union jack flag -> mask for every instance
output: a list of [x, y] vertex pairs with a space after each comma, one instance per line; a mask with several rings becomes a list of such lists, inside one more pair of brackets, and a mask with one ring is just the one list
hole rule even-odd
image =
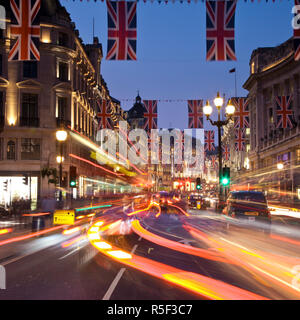
[[292, 96], [278, 96], [274, 99], [276, 99], [276, 107], [277, 123], [276, 128], [293, 128], [293, 112], [291, 103], [292, 101]]
[[189, 120], [189, 128], [203, 128], [203, 100], [188, 100], [188, 104]]
[[157, 129], [157, 100], [143, 100], [144, 106], [145, 104], [145, 109], [146, 109], [144, 113], [145, 122], [144, 123], [144, 128], [149, 134], [151, 131], [151, 129]]
[[235, 104], [236, 110], [234, 116], [235, 121], [234, 122], [234, 128], [240, 128], [238, 129], [248, 128], [250, 127], [249, 120], [249, 113], [250, 115], [249, 108], [249, 99], [241, 98], [235, 98], [233, 99], [232, 99], [234, 106]]
[[136, 51], [137, 29], [136, 9], [137, 3], [132, 1], [107, 1], [108, 23], [108, 40], [107, 53], [106, 60], [136, 60]]
[[40, 54], [37, 48], [39, 43], [40, 33], [39, 16], [39, 12], [41, 3], [40, 0], [20, 0], [18, 1], [14, 0], [10, 0], [10, 4], [13, 15], [12, 19], [11, 30], [11, 36], [16, 37], [16, 41], [13, 45], [9, 53], [8, 58], [9, 61], [16, 60], [22, 61], [33, 60], [40, 60]]
[[245, 129], [236, 129], [235, 132], [235, 150], [238, 151], [245, 151]]
[[112, 129], [111, 115], [110, 108], [110, 101], [106, 100], [100, 100], [102, 101], [97, 100], [98, 108], [99, 110], [97, 114], [98, 122], [98, 130], [107, 128]]
[[214, 139], [215, 139], [214, 135], [214, 131], [213, 130], [209, 130], [204, 132], [205, 136], [204, 150], [207, 151], [211, 151], [215, 150]]
[[228, 161], [230, 157], [230, 150], [229, 145], [225, 145], [224, 147], [223, 145], [223, 152], [225, 161]]
[[236, 60], [235, 51], [234, 32], [236, 1], [229, 1], [206, 1], [206, 26], [207, 30], [206, 33], [207, 53], [206, 60], [209, 61], [215, 60], [219, 61], [230, 60]]
[[[294, 58], [296, 61], [300, 60], [300, 29], [296, 29], [294, 25], [293, 31], [293, 35], [294, 49]], [[295, 6], [296, 6], [300, 5], [300, 1], [299, 0], [295, 0]], [[296, 14], [295, 12], [295, 16], [296, 15], [300, 13], [298, 9]]]
[[211, 164], [212, 168], [216, 169], [218, 165], [218, 163], [217, 156], [213, 155], [211, 157]]

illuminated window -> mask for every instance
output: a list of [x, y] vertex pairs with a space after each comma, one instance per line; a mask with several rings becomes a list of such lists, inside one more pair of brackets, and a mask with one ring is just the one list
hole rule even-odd
[[252, 74], [255, 73], [255, 65], [254, 60], [251, 64], [251, 72]]
[[246, 128], [246, 135], [250, 135], [250, 128]]
[[250, 144], [246, 144], [246, 152], [249, 152], [250, 150]]
[[296, 161], [298, 165], [300, 162], [300, 149], [297, 149], [296, 152]]

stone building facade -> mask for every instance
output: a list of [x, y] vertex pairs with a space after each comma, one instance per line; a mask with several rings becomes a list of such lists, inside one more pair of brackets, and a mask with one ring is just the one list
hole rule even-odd
[[[79, 33], [65, 8], [60, 5], [59, 1], [42, 0], [40, 14], [41, 31], [40, 36], [40, 61], [8, 61], [8, 54], [14, 40], [10, 34], [10, 19], [8, 10], [7, 28], [1, 33], [0, 44], [0, 189], [8, 189], [1, 193], [0, 202], [5, 204], [15, 198], [30, 198], [34, 202], [46, 196], [53, 197], [56, 189], [55, 184], [51, 183], [58, 168], [57, 156], [60, 152], [60, 146], [56, 139], [56, 132], [60, 127], [68, 131], [68, 138], [63, 144], [63, 185], [65, 198], [72, 193], [76, 197], [93, 196], [102, 190], [86, 179], [86, 177], [97, 177], [106, 181], [110, 179], [110, 175], [96, 167], [90, 165], [86, 160], [94, 162], [90, 155], [90, 144], [96, 145], [96, 135], [98, 126], [97, 115], [98, 108], [97, 103], [103, 99], [108, 99], [112, 101], [111, 115], [117, 120], [125, 117], [118, 100], [111, 98], [106, 84], [101, 75], [102, 46], [96, 37], [92, 44], [85, 45], [79, 37]], [[77, 170], [78, 182], [77, 188], [69, 188], [69, 174], [70, 166], [75, 166]], [[25, 176], [29, 180], [27, 184], [23, 183]], [[5, 5], [10, 5], [8, 0]]]
[[[250, 162], [251, 178], [249, 182], [254, 185], [263, 189], [269, 193], [270, 198], [282, 198], [288, 200], [299, 201], [300, 177], [299, 167], [300, 159], [300, 63], [294, 60], [293, 40], [291, 39], [276, 47], [264, 48], [259, 48], [253, 51], [250, 60], [250, 75], [244, 84], [244, 88], [249, 91], [250, 105], [250, 145], [249, 158]], [[277, 128], [275, 96], [292, 96], [293, 121], [292, 119], [293, 128]], [[283, 163], [283, 169], [278, 170], [277, 163]]]

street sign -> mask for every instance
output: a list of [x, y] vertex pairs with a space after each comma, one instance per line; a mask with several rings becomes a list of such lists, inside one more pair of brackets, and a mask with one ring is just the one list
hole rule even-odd
[[53, 220], [53, 224], [58, 225], [73, 225], [75, 222], [75, 211], [73, 210], [56, 210], [54, 211]]

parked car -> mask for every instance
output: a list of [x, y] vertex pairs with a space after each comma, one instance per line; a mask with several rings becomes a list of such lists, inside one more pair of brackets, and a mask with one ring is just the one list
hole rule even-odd
[[265, 233], [269, 233], [271, 225], [271, 217], [267, 202], [265, 195], [261, 192], [255, 191], [236, 191], [230, 193], [227, 199], [226, 205], [223, 211], [223, 213], [230, 217], [241, 220], [246, 221], [254, 222], [255, 221], [262, 222], [261, 225]]

